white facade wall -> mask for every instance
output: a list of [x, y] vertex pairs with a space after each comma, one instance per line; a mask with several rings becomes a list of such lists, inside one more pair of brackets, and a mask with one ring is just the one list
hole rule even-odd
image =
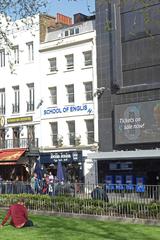
[[[95, 149], [98, 137], [97, 96], [93, 96], [93, 101], [86, 101], [84, 82], [92, 82], [93, 86], [93, 94], [95, 93], [97, 88], [96, 67], [96, 37], [94, 25], [94, 21], [90, 21], [89, 23], [81, 23], [79, 26], [80, 30], [79, 34], [65, 37], [63, 32], [67, 29], [58, 30], [48, 34], [48, 42], [41, 44], [40, 53], [41, 84], [43, 104], [41, 107], [41, 140], [40, 144], [42, 152], [73, 151], [82, 151], [83, 158], [86, 159], [87, 153], [91, 152], [93, 148]], [[81, 142], [79, 146], [70, 146], [69, 142], [67, 121], [75, 121], [75, 136], [81, 136]], [[58, 135], [63, 136], [63, 145], [59, 148], [58, 148], [52, 144], [52, 133], [50, 123], [58, 121]], [[88, 144], [87, 137], [86, 120], [93, 119], [94, 121], [94, 144]], [[74, 103], [68, 103], [65, 86], [70, 84], [74, 84]], [[74, 70], [66, 70], [66, 60], [65, 55], [74, 54]], [[50, 97], [49, 88], [56, 87], [57, 89], [57, 105], [51, 105], [49, 97]], [[92, 65], [87, 67], [84, 66], [84, 56], [83, 52], [92, 50]], [[48, 59], [52, 58], [56, 58], [57, 62], [57, 71], [52, 73], [50, 71]], [[89, 175], [90, 163], [85, 162], [84, 167], [84, 174], [89, 180]], [[84, 105], [87, 106], [87, 110], [75, 111], [71, 111], [72, 107], [79, 106], [83, 109]], [[44, 113], [48, 111], [48, 115]], [[92, 177], [95, 180], [94, 183], [96, 178]]]
[[[96, 69], [96, 37], [94, 21], [83, 22], [78, 25], [80, 32], [76, 35], [65, 37], [63, 31], [67, 29], [58, 30], [48, 34], [48, 41], [40, 45], [39, 40], [39, 16], [36, 16], [32, 29], [29, 29], [20, 22], [19, 29], [10, 29], [9, 36], [14, 46], [19, 45], [19, 64], [13, 65], [14, 71], [11, 73], [9, 66], [10, 61], [7, 54], [5, 58], [5, 67], [0, 67], [0, 89], [5, 89], [5, 105], [6, 109], [5, 116], [5, 123], [4, 127], [6, 131], [5, 139], [13, 139], [13, 127], [23, 127], [20, 133], [20, 138], [28, 138], [27, 126], [33, 125], [35, 129], [35, 138], [38, 138], [40, 151], [45, 152], [82, 151], [83, 158], [87, 159], [87, 154], [97, 147], [98, 137], [97, 95], [90, 101], [86, 101], [84, 82], [92, 82], [93, 86], [93, 96], [97, 88]], [[75, 131], [76, 137], [80, 137], [80, 146], [71, 146], [69, 143], [67, 121], [75, 120]], [[63, 137], [63, 144], [61, 147], [53, 146], [52, 141], [51, 122], [58, 122], [58, 135]], [[94, 119], [94, 142], [88, 145], [87, 138], [87, 132], [85, 120]], [[12, 113], [12, 105], [14, 102], [14, 86], [19, 86], [20, 96], [20, 108], [19, 113]], [[34, 111], [27, 111], [27, 102], [29, 98], [28, 84], [34, 84]], [[65, 85], [74, 84], [74, 103], [68, 103]], [[74, 54], [74, 70], [66, 70], [66, 60], [65, 56], [69, 54]], [[57, 86], [57, 104], [53, 106], [50, 102], [50, 95], [49, 88]], [[28, 51], [26, 43], [33, 41], [34, 48], [34, 61], [28, 61]], [[92, 66], [84, 66], [84, 52], [92, 50]], [[28, 122], [23, 122], [7, 123], [7, 119], [26, 117], [31, 116], [33, 120]], [[57, 71], [51, 74], [48, 59], [55, 57], [57, 60]], [[84, 168], [84, 173], [89, 179], [89, 170], [90, 166], [85, 161]], [[74, 110], [74, 108], [80, 108], [81, 110]], [[53, 110], [58, 112], [53, 114]], [[49, 114], [43, 114], [47, 112]]]
[[[85, 101], [85, 93], [84, 82], [88, 82], [92, 81], [93, 85], [93, 92], [96, 91], [97, 86], [96, 83], [96, 54], [95, 35], [95, 31], [93, 28], [92, 31], [65, 38], [59, 39], [53, 39], [52, 41], [41, 44], [40, 54], [41, 60], [40, 62], [41, 66], [41, 84], [43, 104], [41, 108], [41, 131], [43, 136], [41, 142], [42, 148], [49, 149], [53, 149], [51, 138], [51, 130], [50, 123], [58, 120], [58, 133], [63, 136], [63, 148], [70, 148], [68, 141], [68, 132], [67, 121], [75, 120], [76, 135], [78, 136], [81, 135], [81, 145], [87, 146], [86, 132], [86, 128], [85, 119], [94, 119], [95, 133], [95, 140], [96, 142], [98, 137], [97, 128], [97, 98], [93, 96], [93, 101]], [[66, 86], [64, 85], [74, 84], [74, 88], [75, 98], [74, 104], [70, 103], [67, 103]], [[63, 112], [64, 107], [77, 106], [81, 106], [86, 105], [93, 110], [91, 113], [86, 111], [72, 111]], [[83, 52], [87, 51], [92, 50], [93, 58], [93, 62], [92, 66], [84, 67], [84, 59]], [[74, 54], [74, 70], [66, 70], [66, 62], [65, 55], [69, 54]], [[50, 97], [49, 90], [52, 87], [57, 87], [57, 105], [51, 105], [49, 97]], [[57, 59], [57, 73], [50, 73], [48, 59], [55, 58]], [[62, 113], [49, 114], [45, 115], [44, 111], [50, 108], [56, 108], [61, 109]]]
[[[35, 137], [38, 138], [40, 137], [39, 130], [40, 117], [39, 113], [36, 109], [36, 105], [38, 104], [40, 97], [39, 95], [40, 91], [40, 86], [39, 81], [40, 77], [39, 72], [39, 16], [37, 15], [33, 20], [33, 24], [32, 28], [28, 27], [20, 21], [17, 21], [18, 25], [18, 29], [13, 23], [8, 31], [8, 36], [14, 46], [19, 46], [19, 63], [13, 65], [14, 72], [9, 68], [10, 63], [14, 61], [14, 55], [12, 50], [11, 52], [11, 56], [5, 54], [5, 66], [0, 68], [0, 89], [5, 88], [5, 106], [6, 110], [5, 115], [5, 128], [7, 128], [7, 132], [5, 138], [8, 139], [13, 139], [13, 133], [12, 128], [16, 126], [23, 126], [23, 130], [21, 132], [21, 138], [27, 138], [27, 130], [26, 125], [35, 125]], [[35, 104], [34, 111], [27, 112], [27, 102], [29, 98], [28, 84], [32, 84], [30, 83], [34, 84], [35, 94]], [[20, 96], [20, 108], [19, 113], [12, 113], [12, 105], [14, 102], [14, 91], [12, 87], [19, 86]], [[26, 117], [27, 116], [32, 116], [34, 121], [25, 123], [23, 122], [19, 122], [11, 124], [7, 124], [7, 119], [10, 118]], [[28, 48], [26, 43], [33, 41], [34, 55], [34, 60], [29, 62], [28, 58]]]

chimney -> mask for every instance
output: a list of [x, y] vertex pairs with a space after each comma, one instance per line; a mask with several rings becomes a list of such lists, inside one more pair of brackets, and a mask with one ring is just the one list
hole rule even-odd
[[68, 25], [68, 26], [72, 25], [72, 18], [59, 13], [57, 13], [57, 23], [59, 23], [64, 25]]
[[43, 15], [40, 15], [39, 23], [40, 25], [40, 42], [44, 42], [45, 40], [46, 35], [47, 31], [47, 29], [53, 27], [51, 28], [56, 28], [56, 18], [51, 16], [42, 14]]

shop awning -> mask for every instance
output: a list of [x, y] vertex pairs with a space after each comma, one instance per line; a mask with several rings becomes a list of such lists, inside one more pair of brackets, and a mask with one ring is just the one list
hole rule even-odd
[[19, 159], [26, 150], [27, 149], [6, 149], [1, 151], [0, 152], [0, 165], [15, 165]]
[[101, 152], [89, 153], [88, 155], [88, 159], [103, 160], [128, 160], [133, 159], [131, 160], [142, 159], [160, 159], [160, 149], [156, 149], [152, 150], [145, 150], [127, 151], [123, 151], [105, 152]]

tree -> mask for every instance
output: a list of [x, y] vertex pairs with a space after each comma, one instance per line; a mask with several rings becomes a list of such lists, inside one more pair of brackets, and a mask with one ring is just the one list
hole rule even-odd
[[[24, 25], [30, 29], [31, 29], [34, 22], [34, 17], [36, 14], [44, 12], [49, 1], [45, 0], [0, 0], [0, 49], [6, 48], [5, 49], [5, 51], [8, 56], [11, 56], [11, 53], [13, 49], [13, 44], [11, 39], [10, 36], [11, 29], [16, 29], [18, 30], [20, 26]], [[13, 64], [9, 59], [10, 68], [13, 69]]]

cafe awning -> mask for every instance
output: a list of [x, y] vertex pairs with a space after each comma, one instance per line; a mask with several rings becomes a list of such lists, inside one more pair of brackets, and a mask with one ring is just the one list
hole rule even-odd
[[27, 149], [7, 149], [0, 151], [0, 165], [13, 165], [17, 164], [17, 162], [26, 150]]

